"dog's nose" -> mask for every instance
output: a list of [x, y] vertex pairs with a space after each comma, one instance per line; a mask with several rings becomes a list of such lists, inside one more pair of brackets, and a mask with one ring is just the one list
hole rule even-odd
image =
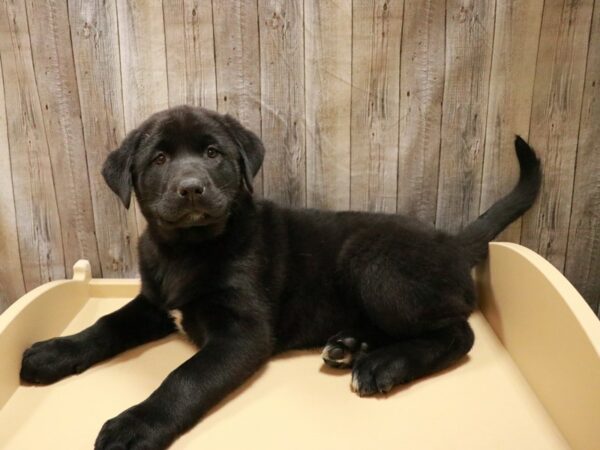
[[201, 182], [201, 181], [195, 178], [186, 178], [179, 183], [177, 190], [178, 196], [191, 200], [202, 195], [206, 189]]

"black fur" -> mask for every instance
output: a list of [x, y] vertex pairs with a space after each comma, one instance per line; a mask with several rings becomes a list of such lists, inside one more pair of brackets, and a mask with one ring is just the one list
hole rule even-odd
[[139, 244], [142, 292], [129, 304], [80, 333], [35, 344], [24, 353], [20, 378], [38, 384], [53, 382], [142, 343], [161, 338], [176, 330], [167, 310], [178, 308], [183, 314], [183, 329], [203, 349], [173, 372], [149, 398], [104, 424], [95, 448], [164, 448], [201, 418], [203, 414], [256, 371], [270, 356], [287, 350], [327, 345], [323, 357], [331, 367], [352, 367], [352, 385], [359, 395], [376, 394], [449, 366], [469, 352], [475, 338], [466, 320], [477, 302], [469, 270], [485, 257], [488, 241], [532, 205], [537, 194], [541, 176], [539, 160], [525, 142], [518, 137], [516, 144], [522, 175], [515, 189], [456, 237], [437, 231], [409, 218], [397, 215], [288, 209], [252, 197], [252, 178], [259, 169], [265, 152], [259, 139], [232, 118], [198, 108], [181, 107], [155, 114], [124, 140], [122, 147], [109, 156], [102, 174], [127, 207], [133, 189], [149, 225]]

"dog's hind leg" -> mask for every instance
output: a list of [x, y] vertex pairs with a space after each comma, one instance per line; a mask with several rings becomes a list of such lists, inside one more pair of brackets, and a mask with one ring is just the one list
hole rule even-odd
[[402, 241], [395, 239], [371, 239], [367, 237], [362, 240], [357, 238], [347, 249], [341, 264], [341, 279], [345, 281], [346, 292], [351, 293], [367, 320], [389, 338], [387, 343], [357, 358], [353, 365], [353, 388], [361, 395], [370, 395], [380, 392], [387, 392], [395, 385], [408, 382], [446, 368], [467, 353], [473, 345], [474, 335], [466, 320], [475, 307], [475, 292], [468, 266], [450, 242], [441, 241], [435, 245], [417, 245], [411, 247], [410, 240]]
[[442, 328], [426, 332], [418, 336], [409, 338], [378, 348], [356, 360], [352, 373], [352, 389], [361, 396], [365, 396], [388, 392], [396, 385], [403, 384], [446, 368], [469, 352], [474, 342], [474, 335], [469, 325], [465, 319], [459, 319], [456, 323], [448, 324]]

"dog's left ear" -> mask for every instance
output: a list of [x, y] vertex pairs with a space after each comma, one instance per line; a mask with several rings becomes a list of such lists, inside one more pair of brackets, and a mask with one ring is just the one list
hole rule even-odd
[[104, 163], [102, 170], [102, 174], [107, 184], [114, 193], [116, 193], [126, 208], [128, 209], [130, 205], [132, 189], [133, 189], [132, 163], [134, 152], [140, 143], [141, 132], [137, 129], [130, 132], [125, 138], [119, 148], [111, 152]]
[[261, 167], [264, 157], [265, 149], [261, 141], [256, 134], [241, 125], [239, 121], [227, 114], [222, 116], [222, 120], [227, 130], [236, 142], [239, 148], [242, 172], [244, 183], [249, 192], [253, 194], [253, 187], [252, 182], [254, 177]]

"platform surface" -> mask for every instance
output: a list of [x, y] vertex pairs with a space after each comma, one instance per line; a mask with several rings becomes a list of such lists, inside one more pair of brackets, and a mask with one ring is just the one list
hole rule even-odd
[[[350, 390], [350, 371], [330, 369], [323, 365], [318, 352], [294, 352], [273, 360], [251, 380], [221, 403], [199, 424], [175, 443], [173, 449], [355, 449], [511, 449], [566, 449], [568, 445], [481, 313], [477, 312], [470, 319], [476, 335], [475, 347], [461, 363], [439, 374], [394, 390], [386, 397], [360, 398]], [[82, 373], [46, 387], [20, 386], [0, 411], [0, 448], [12, 450], [55, 449], [90, 449], [103, 422], [147, 397], [171, 371], [196, 351], [180, 334], [133, 350]], [[99, 317], [119, 307], [128, 300], [123, 298], [90, 298], [62, 334], [72, 334], [90, 325]]]

